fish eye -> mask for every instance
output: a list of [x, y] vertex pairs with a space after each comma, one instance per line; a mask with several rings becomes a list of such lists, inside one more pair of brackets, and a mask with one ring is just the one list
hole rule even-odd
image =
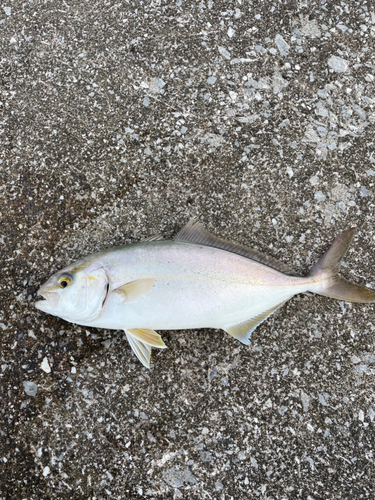
[[72, 277], [69, 275], [65, 274], [61, 276], [60, 277], [58, 281], [58, 285], [60, 288], [64, 288], [70, 285], [72, 281]]

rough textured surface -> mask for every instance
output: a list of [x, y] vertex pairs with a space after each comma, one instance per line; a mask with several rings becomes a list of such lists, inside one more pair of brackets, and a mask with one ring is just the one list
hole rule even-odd
[[169, 349], [154, 353], [150, 372], [134, 358], [121, 332], [80, 328], [34, 310], [36, 290], [52, 273], [81, 255], [117, 244], [139, 240], [157, 232], [172, 235], [192, 216], [198, 216], [212, 232], [237, 242], [247, 243], [292, 265], [298, 272], [306, 272], [339, 231], [357, 224], [358, 236], [344, 263], [343, 275], [357, 282], [375, 287], [374, 176], [374, 62], [375, 11], [372, 1], [206, 1], [192, 2], [69, 0], [62, 2], [4, 0], [0, 8], [0, 310], [1, 356], [0, 497], [5, 499], [136, 499], [141, 498], [236, 499], [357, 499], [374, 497], [375, 400], [374, 306], [348, 304], [314, 296], [298, 296], [256, 330], [250, 348], [241, 345], [221, 331], [170, 332], [163, 335]]

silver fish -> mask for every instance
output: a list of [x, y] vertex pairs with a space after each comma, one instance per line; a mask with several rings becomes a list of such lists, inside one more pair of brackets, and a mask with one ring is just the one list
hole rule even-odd
[[239, 244], [234, 244], [212, 235], [199, 223], [192, 219], [172, 240], [165, 240], [158, 236], [150, 238], [143, 242], [116, 247], [91, 255], [68, 266], [51, 277], [37, 292], [46, 300], [39, 300], [35, 305], [40, 310], [81, 325], [111, 329], [123, 329], [135, 354], [146, 367], [150, 366], [151, 347], [166, 348], [161, 336], [154, 330], [171, 330], [205, 328], [221, 328], [244, 344], [249, 345], [251, 335], [255, 328], [293, 296], [300, 293], [310, 292], [341, 300], [368, 303], [375, 303], [375, 291], [349, 282], [338, 276], [338, 267], [354, 236], [355, 228], [348, 229], [339, 235], [329, 249], [313, 267], [306, 277], [299, 275], [287, 266], [273, 258]]

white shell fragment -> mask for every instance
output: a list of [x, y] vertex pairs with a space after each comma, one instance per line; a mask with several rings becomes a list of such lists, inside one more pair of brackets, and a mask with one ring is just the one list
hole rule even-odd
[[42, 362], [40, 366], [41, 366], [41, 368], [45, 373], [49, 373], [51, 372], [51, 368], [49, 364], [48, 359], [47, 357], [44, 357]]
[[229, 60], [231, 56], [229, 51], [225, 48], [221, 46], [220, 47], [219, 45], [218, 50], [223, 57]]
[[331, 56], [328, 60], [328, 65], [329, 65], [331, 69], [338, 73], [342, 73], [346, 71], [348, 69], [349, 65], [348, 61], [340, 57], [336, 56]]
[[288, 44], [280, 34], [277, 34], [275, 37], [275, 43], [279, 51], [281, 56], [285, 56], [288, 55], [290, 48], [289, 44]]
[[33, 397], [36, 395], [37, 391], [37, 385], [34, 383], [29, 381], [25, 381], [23, 382], [25, 393], [28, 395]]

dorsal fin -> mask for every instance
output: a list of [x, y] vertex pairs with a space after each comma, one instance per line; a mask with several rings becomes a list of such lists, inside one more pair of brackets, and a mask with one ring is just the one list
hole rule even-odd
[[192, 218], [179, 232], [174, 238], [175, 241], [187, 242], [207, 246], [213, 247], [232, 252], [255, 261], [290, 276], [299, 277], [301, 276], [287, 265], [272, 257], [266, 255], [256, 250], [251, 249], [243, 245], [232, 243], [209, 233], [199, 222]]
[[164, 238], [162, 234], [155, 234], [143, 240], [143, 242], [147, 242], [163, 240]]

